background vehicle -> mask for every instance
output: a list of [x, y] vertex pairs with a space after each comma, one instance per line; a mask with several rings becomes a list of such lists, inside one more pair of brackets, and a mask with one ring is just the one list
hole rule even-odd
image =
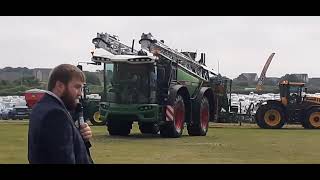
[[282, 128], [285, 123], [300, 123], [304, 128], [311, 129], [320, 129], [320, 97], [307, 97], [306, 94], [307, 89], [304, 87], [305, 83], [295, 82], [290, 82], [286, 80], [279, 84], [280, 92], [280, 100], [269, 100], [261, 105], [258, 109], [255, 118], [258, 125], [260, 128], [275, 129]]
[[31, 113], [31, 109], [29, 108], [27, 107], [29, 106], [17, 106], [13, 107], [13, 109], [10, 114], [11, 119], [15, 120], [16, 119], [22, 120], [23, 119], [29, 119], [30, 113]]

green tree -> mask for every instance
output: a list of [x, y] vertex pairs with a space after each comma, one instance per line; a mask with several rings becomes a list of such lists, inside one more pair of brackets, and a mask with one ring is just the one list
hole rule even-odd
[[1, 80], [0, 83], [1, 86], [6, 86], [10, 84], [9, 81], [3, 80]]
[[21, 83], [26, 86], [39, 86], [40, 84], [39, 80], [37, 79], [33, 76], [26, 76], [28, 77], [23, 77], [12, 82], [16, 85], [21, 85]]
[[277, 82], [273, 81], [272, 79], [266, 78], [263, 83], [265, 85], [273, 86], [277, 86]]
[[299, 79], [296, 75], [292, 74], [287, 74], [285, 75], [280, 78], [280, 82], [286, 80], [288, 80], [290, 82], [299, 82]]

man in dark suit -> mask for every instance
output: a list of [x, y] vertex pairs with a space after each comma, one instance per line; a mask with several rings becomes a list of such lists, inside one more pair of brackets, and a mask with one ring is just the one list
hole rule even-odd
[[65, 164], [90, 164], [94, 162], [91, 160], [89, 149], [86, 145], [89, 140], [92, 136], [91, 130], [87, 123], [82, 124], [79, 131], [75, 125], [70, 112], [74, 111], [76, 107], [78, 98], [81, 96], [83, 86], [85, 81], [85, 77], [82, 71], [75, 66], [67, 64], [63, 64], [54, 68], [50, 74], [48, 85], [48, 91], [40, 101], [34, 107], [30, 116], [28, 140], [28, 159], [30, 164], [50, 164], [54, 163]]

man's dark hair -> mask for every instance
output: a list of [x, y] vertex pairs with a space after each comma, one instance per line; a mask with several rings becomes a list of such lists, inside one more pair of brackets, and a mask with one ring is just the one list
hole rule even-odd
[[74, 78], [76, 78], [82, 81], [83, 82], [85, 82], [85, 76], [83, 72], [77, 67], [73, 65], [67, 64], [62, 64], [56, 67], [50, 72], [48, 84], [48, 90], [51, 91], [52, 91], [55, 86], [56, 82], [59, 81], [66, 85]]

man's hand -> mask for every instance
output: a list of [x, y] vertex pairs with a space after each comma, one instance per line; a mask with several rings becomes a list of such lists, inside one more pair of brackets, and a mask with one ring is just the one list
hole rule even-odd
[[80, 132], [84, 140], [88, 140], [92, 137], [92, 133], [91, 129], [87, 123], [85, 123], [81, 125], [80, 128]]

